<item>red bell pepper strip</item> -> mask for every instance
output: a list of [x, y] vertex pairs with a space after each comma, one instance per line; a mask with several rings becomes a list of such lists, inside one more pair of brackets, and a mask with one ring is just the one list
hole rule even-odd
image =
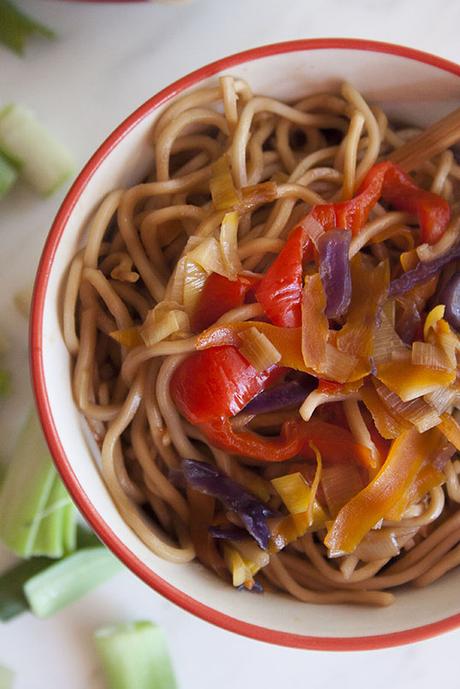
[[[362, 229], [372, 209], [381, 198], [399, 210], [417, 215], [420, 225], [422, 242], [435, 243], [444, 232], [450, 220], [450, 207], [447, 201], [437, 194], [420, 189], [411, 178], [397, 166], [389, 161], [384, 161], [373, 166], [366, 176], [355, 197], [350, 200], [333, 204], [319, 204], [312, 209], [310, 216], [320, 223], [326, 231], [336, 228], [350, 229], [354, 235]], [[261, 281], [256, 291], [256, 298], [263, 307], [266, 314], [274, 325], [289, 327], [297, 327], [301, 326], [302, 264], [308, 257], [313, 257], [313, 247], [303, 227], [299, 226], [291, 234], [286, 244]]]
[[311, 442], [318, 448], [325, 462], [334, 464], [354, 461], [368, 468], [372, 465], [372, 458], [368, 448], [356, 443], [352, 434], [347, 430], [326, 422], [314, 419], [308, 422], [298, 421], [287, 421], [283, 423], [280, 436], [273, 438], [267, 438], [247, 430], [235, 431], [232, 427], [230, 419], [225, 417], [214, 419], [200, 425], [200, 429], [212, 444], [231, 453], [267, 462], [279, 462], [289, 460], [296, 456], [311, 460], [315, 460], [315, 454], [310, 446]]
[[353, 234], [357, 234], [366, 222], [370, 212], [380, 198], [399, 210], [417, 215], [421, 230], [422, 241], [431, 244], [435, 243], [445, 231], [450, 219], [450, 207], [447, 201], [440, 196], [431, 192], [420, 189], [411, 178], [397, 166], [389, 161], [384, 161], [373, 166], [368, 172], [355, 197], [348, 201], [334, 204], [324, 204], [315, 206], [311, 212], [311, 216], [316, 220], [321, 223], [326, 231], [335, 228], [342, 228], [351, 230]]
[[232, 346], [223, 346], [192, 353], [177, 368], [172, 378], [170, 387], [171, 395], [182, 414], [192, 423], [200, 424], [221, 417], [228, 417], [237, 414], [250, 400], [276, 380], [283, 372], [282, 368], [276, 366], [260, 373]]
[[294, 422], [287, 421], [283, 424], [280, 436], [273, 438], [267, 438], [247, 430], [237, 431], [233, 430], [230, 419], [226, 417], [220, 417], [199, 426], [204, 434], [212, 444], [231, 453], [267, 462], [278, 462], [287, 460], [299, 454], [304, 442], [304, 440], [297, 431], [297, 427]]
[[299, 226], [294, 230], [283, 248], [260, 282], [256, 290], [256, 298], [263, 308], [265, 313], [274, 325], [286, 327], [301, 327], [301, 309], [303, 278], [303, 271], [302, 264], [312, 250], [312, 245], [303, 228]]
[[192, 318], [192, 324], [194, 332], [200, 332], [214, 323], [229, 310], [236, 308], [244, 304], [247, 294], [254, 286], [255, 282], [254, 278], [241, 275], [235, 280], [231, 281], [225, 277], [213, 272], [207, 279]]

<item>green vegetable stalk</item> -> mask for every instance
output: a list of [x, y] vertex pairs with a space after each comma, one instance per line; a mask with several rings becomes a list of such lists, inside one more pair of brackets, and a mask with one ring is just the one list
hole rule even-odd
[[109, 689], [176, 689], [177, 685], [163, 630], [156, 625], [148, 621], [138, 621], [138, 622], [122, 624], [98, 630], [95, 635], [96, 646], [107, 680]]
[[0, 689], [12, 689], [13, 683], [13, 672], [4, 666], [0, 666]]
[[38, 35], [50, 39], [54, 38], [55, 35], [53, 31], [22, 12], [9, 0], [0, 0], [0, 42], [18, 55], [23, 55], [26, 41], [32, 35]]

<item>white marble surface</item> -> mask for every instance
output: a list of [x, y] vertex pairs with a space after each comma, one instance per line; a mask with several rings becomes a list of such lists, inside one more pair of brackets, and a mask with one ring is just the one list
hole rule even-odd
[[[58, 30], [57, 42], [33, 42], [22, 61], [0, 48], [0, 106], [11, 99], [31, 106], [50, 127], [74, 152], [79, 167], [101, 141], [126, 114], [161, 87], [194, 68], [226, 54], [265, 43], [302, 37], [356, 36], [402, 43], [460, 61], [458, 36], [460, 5], [453, 0], [384, 0], [322, 0], [316, 3], [306, 0], [198, 0], [180, 5], [93, 5], [41, 0], [21, 0], [21, 5]], [[182, 689], [218, 689], [291, 686], [363, 688], [427, 689], [435, 684], [456, 687], [457, 651], [460, 640], [460, 631], [408, 647], [369, 653], [326, 654], [277, 648], [235, 636], [193, 618], [148, 589], [126, 571], [94, 593], [45, 623], [26, 615], [0, 628], [0, 662], [17, 670], [15, 689], [98, 689], [102, 687], [91, 643], [91, 631], [101, 624], [142, 617], [154, 619], [166, 628]], [[0, 308], [1, 322], [14, 344], [10, 358], [15, 367], [15, 397], [11, 406], [0, 411], [1, 452], [7, 452], [26, 404], [28, 382], [25, 367], [25, 327], [11, 305], [12, 294], [30, 282], [39, 252], [60, 198], [39, 202], [26, 188], [17, 188], [7, 201], [0, 202], [1, 272]], [[0, 567], [9, 557], [1, 552]]]

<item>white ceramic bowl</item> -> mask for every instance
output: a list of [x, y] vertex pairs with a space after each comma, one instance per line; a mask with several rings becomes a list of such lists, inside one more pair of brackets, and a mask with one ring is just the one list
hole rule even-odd
[[78, 507], [108, 547], [135, 573], [152, 587], [177, 604], [208, 621], [235, 632], [273, 643], [305, 648], [339, 650], [380, 648], [419, 640], [460, 625], [460, 569], [451, 573], [427, 589], [398, 590], [396, 604], [386, 609], [306, 605], [284, 596], [271, 594], [257, 595], [242, 594], [225, 585], [199, 564], [177, 565], [159, 559], [139, 540], [119, 515], [102, 481], [93, 448], [88, 444], [82, 419], [73, 401], [70, 382], [71, 362], [62, 338], [59, 308], [63, 281], [87, 221], [105, 194], [116, 187], [131, 185], [142, 180], [152, 161], [152, 152], [147, 142], [152, 123], [176, 95], [216, 82], [218, 74], [228, 73], [248, 79], [254, 91], [287, 100], [299, 99], [307, 94], [336, 87], [344, 80], [349, 80], [372, 102], [380, 103], [388, 115], [416, 124], [426, 125], [460, 105], [460, 67], [436, 57], [401, 47], [361, 40], [321, 39], [290, 42], [255, 49], [229, 57], [209, 65], [181, 79], [150, 99], [121, 124], [102, 145], [82, 171], [63, 202], [49, 235], [39, 267], [34, 295], [31, 334], [31, 355], [34, 386], [42, 423], [57, 466]]

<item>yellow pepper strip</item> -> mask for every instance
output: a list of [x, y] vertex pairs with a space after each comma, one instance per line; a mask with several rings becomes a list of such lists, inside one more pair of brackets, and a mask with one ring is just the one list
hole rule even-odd
[[[202, 332], [197, 338], [196, 349], [200, 350], [225, 345], [232, 345], [238, 348], [241, 344], [239, 333], [250, 328], [254, 327], [268, 339], [281, 356], [278, 364], [324, 379], [332, 379], [332, 375], [319, 372], [306, 366], [302, 353], [302, 328], [288, 328], [276, 326], [268, 323], [255, 321], [245, 321], [226, 324], [224, 323], [215, 325]], [[346, 382], [354, 382], [359, 380], [370, 372], [370, 365], [363, 367], [360, 363]]]
[[367, 486], [350, 500], [339, 512], [328, 531], [325, 543], [334, 557], [345, 553], [352, 553], [365, 535], [402, 499], [427, 456], [431, 456], [439, 443], [439, 431], [433, 429], [421, 434], [414, 428], [405, 432], [393, 442], [385, 462], [378, 473]]
[[306, 366], [311, 369], [318, 371], [322, 370], [326, 357], [326, 347], [329, 335], [329, 321], [325, 314], [326, 302], [326, 297], [320, 276], [317, 274], [305, 277], [305, 285], [303, 293], [302, 314], [302, 340], [301, 347], [304, 361]]
[[443, 472], [438, 469], [429, 462], [422, 467], [409, 488], [406, 495], [402, 497], [400, 501], [385, 515], [385, 519], [395, 521], [400, 521], [406, 509], [412, 504], [419, 502], [429, 491], [445, 482], [446, 478]]
[[313, 501], [312, 520], [310, 523], [310, 516], [308, 512], [302, 512], [284, 517], [276, 523], [271, 525], [271, 529], [272, 535], [269, 546], [269, 552], [275, 553], [282, 549], [287, 545], [303, 535], [309, 531], [314, 531], [324, 526], [329, 518], [317, 500]]
[[212, 326], [200, 334], [197, 339], [196, 348], [199, 350], [226, 344], [230, 344], [238, 347], [241, 342], [238, 337], [238, 333], [253, 327], [266, 336], [281, 355], [279, 365], [310, 373], [311, 369], [306, 367], [302, 356], [301, 341], [301, 328], [287, 328], [275, 326], [264, 322], [246, 321]]
[[295, 473], [289, 474], [270, 480], [272, 484], [290, 513], [295, 514], [306, 512], [310, 502], [310, 497], [311, 489], [304, 477], [299, 471]]
[[424, 326], [423, 332], [425, 341], [427, 341], [431, 329], [435, 329], [437, 322], [444, 318], [445, 306], [441, 304], [439, 304], [430, 311], [427, 315]]
[[443, 434], [447, 439], [456, 449], [460, 451], [460, 426], [454, 417], [450, 414], [444, 413], [441, 417], [441, 423], [437, 427]]
[[110, 337], [123, 346], [127, 348], [133, 348], [140, 345], [145, 344], [140, 334], [140, 329], [136, 326], [128, 328], [114, 331], [110, 333]]
[[404, 272], [406, 272], [415, 268], [419, 262], [419, 259], [417, 254], [416, 249], [411, 249], [401, 253], [400, 256], [400, 262]]
[[362, 358], [367, 365], [373, 349], [373, 341], [378, 309], [386, 296], [389, 283], [389, 266], [388, 261], [382, 262], [376, 267], [368, 265], [360, 252], [351, 260], [352, 297], [346, 322], [342, 329], [337, 333], [336, 345], [339, 350]]
[[314, 517], [314, 505], [316, 497], [322, 474], [322, 460], [321, 453], [311, 440], [308, 444], [315, 454], [317, 465], [314, 478], [311, 487], [310, 498], [308, 504], [307, 510], [308, 524], [309, 528], [313, 523]]
[[321, 454], [311, 441], [309, 445], [316, 455], [317, 467], [311, 488], [300, 471], [272, 479], [272, 484], [284, 503], [291, 515], [304, 515], [295, 524], [296, 529], [301, 528], [305, 521], [305, 529], [312, 525], [314, 521], [325, 519], [326, 515], [317, 501], [316, 496], [321, 476], [322, 468], [322, 463]]
[[[238, 587], [242, 585], [247, 581], [252, 579], [252, 575], [256, 572], [258, 568], [254, 567], [254, 563], [250, 563], [253, 567], [248, 567], [249, 563], [245, 561], [238, 551], [232, 545], [225, 544], [223, 547], [224, 555], [224, 559], [229, 570], [232, 575], [232, 582], [234, 587]], [[255, 571], [250, 571], [255, 569]]]
[[456, 371], [450, 370], [433, 369], [428, 367], [415, 365], [409, 360], [403, 362], [396, 360], [389, 360], [391, 361], [381, 363], [377, 368], [377, 378], [386, 385], [386, 387], [398, 395], [404, 402], [408, 402], [416, 398], [434, 391], [441, 387], [447, 387], [456, 380]]

